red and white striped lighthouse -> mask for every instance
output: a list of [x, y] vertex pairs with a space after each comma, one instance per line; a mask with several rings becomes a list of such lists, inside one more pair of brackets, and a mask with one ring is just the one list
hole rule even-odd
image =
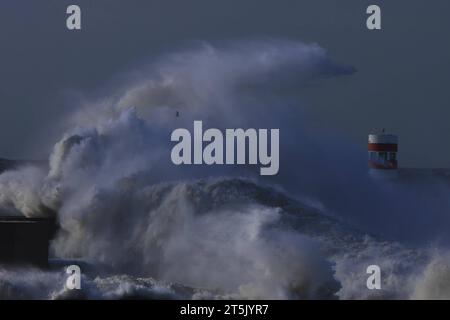
[[379, 172], [386, 171], [395, 171], [398, 167], [397, 159], [398, 145], [398, 136], [391, 134], [385, 134], [383, 129], [383, 133], [379, 134], [370, 134], [368, 138], [368, 142], [369, 168], [373, 171]]

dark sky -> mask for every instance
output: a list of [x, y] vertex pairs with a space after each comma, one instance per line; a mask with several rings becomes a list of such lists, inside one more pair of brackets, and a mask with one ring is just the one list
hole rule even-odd
[[[60, 120], [71, 110], [78, 91], [88, 95], [94, 94], [114, 78], [127, 70], [195, 40], [218, 41], [259, 37], [278, 37], [321, 44], [335, 60], [355, 66], [358, 71], [355, 75], [326, 81], [315, 87], [306, 89], [303, 93], [317, 126], [326, 126], [365, 148], [368, 131], [383, 127], [400, 135], [400, 161], [403, 166], [450, 167], [450, 88], [450, 40], [448, 42], [450, 2], [446, 0], [400, 0], [392, 1], [334, 0], [188, 0], [184, 1], [162, 0], [71, 0], [1, 0], [0, 8], [0, 157], [19, 158], [44, 158], [51, 143], [55, 142], [61, 129]], [[82, 10], [82, 31], [73, 32], [65, 29], [66, 7], [70, 4], [79, 4]], [[365, 28], [366, 9], [369, 4], [379, 4], [382, 9], [382, 31], [370, 31]]]

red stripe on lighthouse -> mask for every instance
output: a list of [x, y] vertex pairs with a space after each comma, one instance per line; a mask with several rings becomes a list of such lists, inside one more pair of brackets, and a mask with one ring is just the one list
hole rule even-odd
[[397, 152], [398, 149], [397, 144], [385, 143], [369, 143], [368, 146], [368, 150], [370, 151], [389, 152]]
[[388, 170], [397, 169], [397, 161], [392, 161], [392, 160], [385, 163], [376, 163], [378, 162], [369, 161], [368, 166], [369, 164], [369, 168], [376, 169], [383, 169]]

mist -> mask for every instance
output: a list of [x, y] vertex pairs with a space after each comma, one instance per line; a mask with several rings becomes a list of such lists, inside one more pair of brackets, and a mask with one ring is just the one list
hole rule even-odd
[[[450, 204], [447, 196], [448, 186], [445, 182], [433, 179], [407, 185], [372, 179], [368, 174], [366, 151], [340, 137], [332, 127], [311, 131], [308, 114], [297, 94], [306, 86], [318, 86], [328, 78], [352, 76], [356, 71], [355, 67], [334, 61], [320, 45], [283, 40], [268, 39], [232, 42], [219, 46], [205, 43], [162, 57], [157, 61], [127, 74], [122, 83], [96, 99], [84, 98], [78, 110], [67, 119], [68, 130], [54, 145], [47, 168], [27, 167], [0, 174], [0, 206], [12, 214], [23, 214], [29, 217], [56, 215], [61, 230], [51, 246], [55, 257], [92, 261], [116, 271], [178, 283], [193, 287], [220, 290], [219, 296], [286, 299], [293, 298], [335, 297], [338, 291], [342, 297], [353, 297], [352, 284], [346, 284], [339, 275], [339, 266], [349, 263], [345, 258], [333, 271], [337, 258], [330, 260], [321, 251], [321, 246], [315, 237], [297, 232], [292, 226], [285, 227], [284, 216], [289, 210], [270, 200], [289, 196], [305, 212], [315, 212], [318, 222], [329, 218], [357, 229], [360, 234], [371, 234], [378, 238], [424, 246], [436, 241], [445, 245], [449, 238], [445, 231], [450, 225], [446, 214]], [[260, 177], [255, 166], [174, 166], [170, 159], [170, 133], [176, 128], [192, 126], [194, 120], [202, 120], [205, 128], [280, 128], [280, 171], [275, 177]], [[270, 189], [265, 204], [254, 194]], [[402, 291], [400, 296], [409, 296], [414, 289]]]

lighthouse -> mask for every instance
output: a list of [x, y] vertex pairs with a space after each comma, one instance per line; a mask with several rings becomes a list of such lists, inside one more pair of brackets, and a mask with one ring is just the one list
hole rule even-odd
[[397, 175], [398, 164], [397, 160], [398, 144], [398, 136], [393, 134], [386, 134], [383, 129], [382, 133], [378, 134], [370, 134], [368, 137], [368, 162], [370, 173], [377, 177], [396, 177]]

